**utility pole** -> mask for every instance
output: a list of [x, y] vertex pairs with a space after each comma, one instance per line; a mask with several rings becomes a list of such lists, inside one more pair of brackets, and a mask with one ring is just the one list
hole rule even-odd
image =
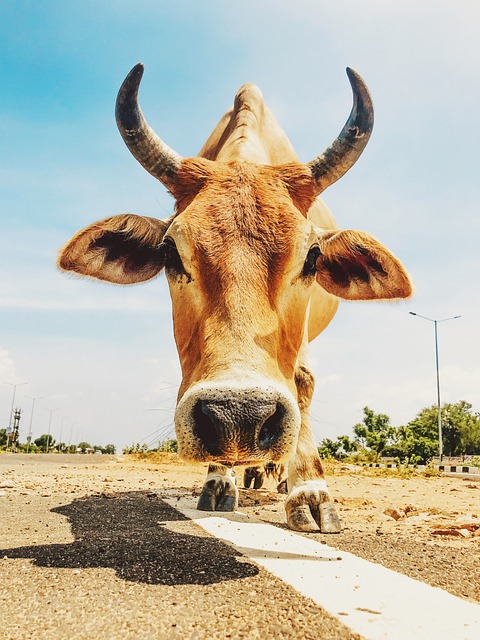
[[11, 452], [16, 454], [17, 445], [19, 434], [19, 427], [22, 410], [18, 408], [14, 410], [13, 429], [11, 447]]
[[7, 438], [6, 449], [8, 452], [9, 439], [12, 433], [12, 423], [14, 411], [14, 407], [16, 391], [17, 386], [21, 386], [29, 383], [27, 381], [19, 383], [13, 383], [2, 381], [3, 383], [13, 387], [13, 394], [10, 415], [9, 420], [9, 424], [7, 430]]

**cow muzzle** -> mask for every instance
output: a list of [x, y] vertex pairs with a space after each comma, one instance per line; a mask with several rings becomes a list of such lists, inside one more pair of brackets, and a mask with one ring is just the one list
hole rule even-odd
[[176, 410], [175, 421], [180, 454], [186, 459], [201, 461], [215, 460], [231, 464], [242, 464], [272, 461], [277, 462], [289, 456], [296, 445], [300, 423], [300, 416], [298, 406], [294, 398], [287, 389], [263, 388], [256, 387], [236, 388], [206, 384], [196, 386], [188, 391], [181, 399]]

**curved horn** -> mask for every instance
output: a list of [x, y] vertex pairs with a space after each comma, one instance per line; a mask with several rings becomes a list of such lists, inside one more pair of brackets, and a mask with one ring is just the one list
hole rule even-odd
[[159, 180], [168, 188], [172, 186], [181, 163], [182, 157], [165, 144], [150, 127], [145, 119], [138, 103], [138, 91], [144, 68], [143, 64], [139, 62], [130, 72], [125, 79], [118, 93], [116, 104], [116, 122], [122, 138], [133, 155], [147, 171]]
[[346, 71], [353, 91], [353, 107], [346, 123], [336, 140], [323, 153], [308, 164], [310, 168], [317, 187], [317, 195], [344, 175], [355, 163], [363, 151], [370, 137], [373, 127], [374, 117], [372, 100], [367, 87], [360, 75], [352, 69], [347, 67]]

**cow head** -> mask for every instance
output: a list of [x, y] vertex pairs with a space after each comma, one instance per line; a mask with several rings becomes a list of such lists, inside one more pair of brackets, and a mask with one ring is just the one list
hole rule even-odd
[[168, 221], [133, 215], [118, 215], [96, 223], [77, 233], [62, 250], [58, 261], [61, 269], [119, 284], [132, 284], [149, 280], [165, 269], [172, 299], [174, 330], [182, 371], [175, 421], [181, 454], [190, 460], [217, 460], [235, 464], [283, 460], [293, 452], [300, 427], [299, 388], [305, 382], [299, 369], [299, 356], [307, 341], [307, 324], [312, 288], [320, 286], [328, 293], [348, 301], [407, 297], [412, 292], [408, 277], [399, 261], [373, 237], [361, 231], [327, 231], [314, 227], [307, 214], [317, 195], [342, 175], [355, 162], [367, 142], [374, 118], [368, 92], [358, 75], [349, 72], [355, 98], [353, 111], [340, 135], [328, 150], [309, 164], [293, 163], [280, 166], [257, 165], [243, 160], [223, 163], [201, 158], [183, 159], [164, 144], [148, 126], [138, 105], [137, 94], [143, 67], [137, 64], [122, 85], [117, 102], [117, 124], [128, 147], [146, 169], [165, 184], [176, 200], [175, 212]]

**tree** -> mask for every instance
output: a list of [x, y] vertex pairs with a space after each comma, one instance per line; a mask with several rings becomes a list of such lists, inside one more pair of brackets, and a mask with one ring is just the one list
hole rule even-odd
[[6, 446], [7, 440], [6, 429], [4, 428], [5, 429], [0, 429], [0, 447], [2, 447], [2, 448]]
[[[480, 454], [480, 415], [472, 412], [472, 405], [464, 400], [453, 404], [448, 402], [441, 409], [443, 446], [443, 453], [447, 456], [458, 456], [467, 454], [476, 455]], [[434, 405], [420, 411], [415, 418], [404, 427], [405, 448], [411, 455], [412, 451], [421, 456], [424, 462], [438, 453], [438, 407]]]
[[396, 451], [398, 457], [409, 462], [426, 464], [430, 459], [438, 453], [438, 429], [435, 414], [435, 421], [430, 421], [424, 422], [421, 416], [422, 412], [414, 419], [406, 425], [398, 428], [399, 439]]
[[327, 438], [322, 440], [318, 449], [319, 454], [322, 459], [334, 458], [338, 456], [339, 445], [338, 441], [336, 442]]
[[[460, 401], [454, 404], [445, 404], [442, 410], [442, 427], [444, 446], [444, 451], [446, 455], [476, 455], [480, 454], [480, 414], [476, 413], [472, 413], [472, 405], [465, 401]], [[447, 454], [447, 450], [455, 452]]]
[[116, 453], [116, 449], [115, 445], [111, 444], [107, 444], [102, 450], [102, 453], [112, 455]]
[[358, 443], [351, 439], [346, 435], [337, 437], [337, 441], [340, 443], [341, 447], [346, 454], [353, 453], [359, 449]]
[[92, 449], [91, 445], [87, 442], [80, 442], [78, 445], [78, 447], [81, 451], [81, 453], [85, 454], [87, 449]]
[[47, 442], [49, 451], [53, 446], [55, 442], [54, 438], [50, 435], [46, 434], [43, 434], [38, 438], [34, 440], [35, 445], [40, 448], [41, 451], [46, 452], [47, 448]]
[[395, 437], [395, 428], [390, 425], [390, 418], [385, 414], [377, 414], [367, 406], [363, 410], [364, 413], [363, 422], [357, 424], [352, 428], [356, 437], [356, 441], [361, 447], [370, 449], [380, 456], [385, 448]]
[[321, 458], [344, 458], [358, 449], [358, 444], [345, 435], [341, 436], [338, 436], [336, 441], [327, 438], [322, 440], [318, 448], [318, 451]]

